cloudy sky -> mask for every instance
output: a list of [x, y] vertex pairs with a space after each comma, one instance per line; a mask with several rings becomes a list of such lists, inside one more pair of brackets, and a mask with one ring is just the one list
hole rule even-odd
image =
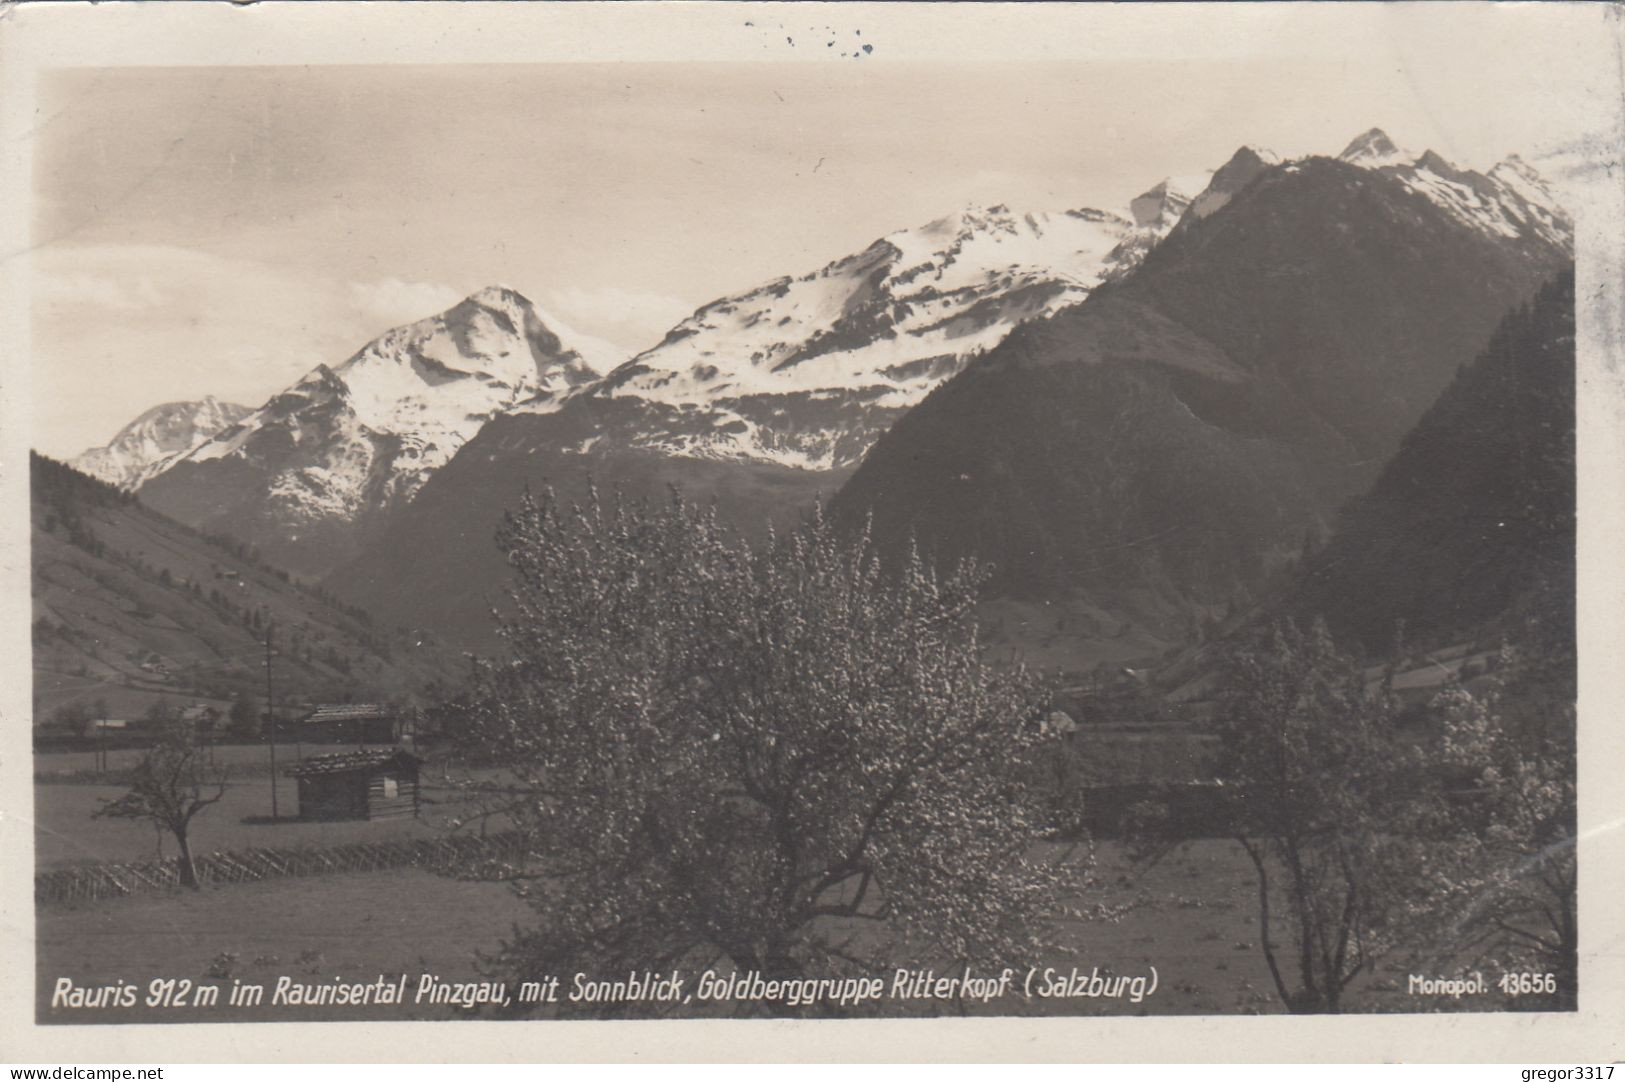
[[1290, 155], [1334, 153], [1363, 129], [1381, 125], [1402, 145], [1484, 168], [1512, 151], [1538, 155], [1584, 134], [1573, 73], [1598, 68], [1582, 40], [1546, 40], [1517, 19], [1305, 23], [1277, 50], [1258, 46], [1160, 60], [1154, 40], [1131, 60], [1040, 46], [959, 49], [945, 58], [856, 20], [755, 25], [739, 7], [740, 34], [763, 36], [760, 61], [78, 68], [42, 75], [34, 140], [34, 446], [63, 457], [104, 441], [146, 406], [209, 393], [254, 406], [319, 362], [337, 363], [388, 327], [429, 315], [488, 283], [512, 285], [562, 322], [635, 351], [654, 344], [672, 324], [706, 301], [780, 275], [807, 272], [892, 230], [920, 224], [970, 202], [1004, 202], [1021, 209], [1116, 208], [1163, 177], [1217, 167], [1243, 142]]

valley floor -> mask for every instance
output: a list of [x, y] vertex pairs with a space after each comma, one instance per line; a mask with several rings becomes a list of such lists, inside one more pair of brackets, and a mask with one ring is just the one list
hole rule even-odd
[[[222, 886], [37, 913], [37, 1012], [41, 1022], [75, 1024], [189, 1021], [395, 1020], [469, 1017], [456, 1007], [412, 1004], [411, 998], [423, 973], [449, 981], [480, 980], [475, 953], [491, 951], [514, 928], [540, 919], [502, 884], [451, 880], [412, 869]], [[1157, 966], [1158, 988], [1138, 1005], [1125, 998], [1027, 1001], [1016, 993], [970, 1014], [1141, 1015], [1279, 1013], [1258, 943], [1252, 872], [1232, 842], [1191, 842], [1148, 869], [1136, 869], [1114, 845], [1100, 848], [1095, 888], [1079, 902], [1120, 912], [1115, 919], [1068, 920], [1063, 931], [1069, 954], [1042, 962], [1062, 972], [1098, 969], [1131, 976]], [[226, 1007], [233, 983], [274, 985], [281, 976], [312, 985], [396, 979], [407, 974], [408, 1002], [402, 1006]], [[80, 987], [133, 982], [144, 999], [153, 979], [172, 978], [219, 989], [220, 1007], [52, 1009], [52, 995], [64, 977]], [[1514, 1005], [1493, 992], [1468, 1004], [1405, 997], [1403, 971], [1397, 964], [1357, 985], [1348, 1008], [1354, 1011], [1505, 1009]], [[938, 1003], [916, 1009], [884, 1000], [877, 1013], [958, 1013], [955, 1005]]]
[[[421, 817], [372, 821], [303, 822], [296, 819], [298, 809], [295, 780], [284, 777], [277, 780], [277, 820], [271, 820], [271, 782], [269, 776], [229, 781], [224, 798], [194, 818], [190, 839], [194, 855], [246, 849], [320, 846], [441, 836], [451, 814], [467, 810], [461, 793], [446, 784], [439, 784], [426, 773], [422, 785]], [[93, 817], [102, 805], [127, 793], [128, 786], [57, 782], [35, 784], [35, 866], [40, 869], [101, 862], [135, 862], [174, 858], [177, 850], [173, 837], [142, 821]], [[119, 769], [121, 762], [110, 754], [112, 769]], [[320, 754], [337, 750], [332, 746], [319, 746]], [[287, 763], [295, 761], [289, 748]]]

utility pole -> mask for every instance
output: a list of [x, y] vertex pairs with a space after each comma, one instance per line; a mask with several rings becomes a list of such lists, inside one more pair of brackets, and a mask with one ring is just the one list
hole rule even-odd
[[276, 723], [273, 706], [271, 668], [273, 625], [267, 621], [265, 646], [266, 648], [265, 663], [267, 698], [266, 716], [269, 729], [269, 748], [271, 783], [271, 806], [273, 822], [278, 818], [276, 755]]

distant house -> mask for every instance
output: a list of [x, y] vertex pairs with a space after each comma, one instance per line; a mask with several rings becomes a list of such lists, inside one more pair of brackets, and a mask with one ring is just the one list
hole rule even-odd
[[138, 731], [140, 727], [138, 723], [129, 719], [103, 718], [87, 720], [85, 727], [85, 734], [90, 737], [105, 736], [109, 737], [130, 735]]
[[393, 744], [400, 740], [403, 729], [399, 715], [379, 704], [321, 704], [302, 719], [303, 739], [316, 743]]
[[297, 779], [299, 819], [306, 820], [382, 819], [417, 815], [419, 807], [419, 774], [422, 761], [410, 753], [400, 749], [375, 749], [325, 755], [311, 758], [286, 770], [285, 775]]
[[182, 710], [179, 716], [180, 722], [195, 734], [201, 736], [206, 736], [214, 731], [221, 717], [220, 711], [211, 705], [196, 704]]

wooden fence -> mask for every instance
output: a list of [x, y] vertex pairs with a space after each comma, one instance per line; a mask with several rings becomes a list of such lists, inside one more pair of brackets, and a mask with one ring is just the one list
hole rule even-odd
[[[442, 838], [355, 843], [321, 848], [253, 849], [194, 857], [193, 864], [199, 884], [220, 884], [414, 867], [446, 874], [488, 874], [504, 863], [522, 861], [525, 849], [523, 838], [515, 831], [483, 836], [453, 835]], [[133, 863], [110, 863], [54, 869], [35, 874], [35, 904], [45, 906], [92, 902], [175, 889], [179, 886], [178, 866], [174, 859]]]

